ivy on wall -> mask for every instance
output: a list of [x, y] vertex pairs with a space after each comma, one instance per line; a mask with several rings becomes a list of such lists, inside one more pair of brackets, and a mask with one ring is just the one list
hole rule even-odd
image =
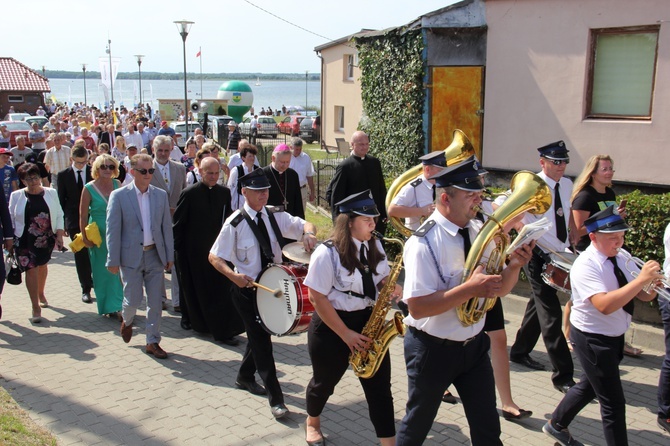
[[356, 38], [361, 73], [362, 101], [365, 116], [359, 124], [359, 129], [364, 131], [370, 136], [370, 153], [380, 159], [388, 184], [397, 176], [418, 162], [417, 158], [424, 154], [424, 136], [422, 128], [425, 93], [423, 82], [425, 68], [422, 55], [424, 44], [420, 30], [406, 30], [396, 28], [382, 35]]

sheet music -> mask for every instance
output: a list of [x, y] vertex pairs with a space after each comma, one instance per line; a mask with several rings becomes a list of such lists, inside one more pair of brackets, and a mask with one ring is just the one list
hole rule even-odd
[[525, 244], [528, 244], [535, 240], [539, 240], [552, 226], [552, 223], [545, 217], [544, 217], [534, 222], [527, 224], [520, 230], [518, 235], [510, 245], [505, 254], [509, 255], [521, 246]]

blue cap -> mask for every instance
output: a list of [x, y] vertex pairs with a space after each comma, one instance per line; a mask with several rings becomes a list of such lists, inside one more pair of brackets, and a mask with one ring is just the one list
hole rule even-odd
[[271, 187], [271, 186], [267, 178], [262, 169], [257, 169], [243, 176], [238, 180], [242, 188], [245, 188], [253, 190], [258, 190], [267, 189]]
[[552, 160], [569, 160], [568, 150], [565, 145], [564, 141], [560, 140], [546, 145], [537, 149], [541, 157], [543, 157]]
[[380, 215], [375, 203], [370, 189], [353, 194], [334, 204], [337, 206], [339, 213], [352, 213], [363, 216], [375, 217]]
[[618, 210], [612, 204], [609, 207], [592, 215], [592, 216], [585, 220], [585, 227], [589, 233], [597, 232], [608, 233], [614, 233], [629, 230], [630, 228], [619, 214]]
[[444, 167], [446, 166], [446, 157], [444, 151], [435, 151], [420, 157], [419, 159], [423, 165], [432, 165]]
[[467, 159], [457, 164], [444, 168], [429, 179], [435, 179], [435, 187], [447, 187], [452, 186], [464, 190], [472, 191], [485, 190], [481, 178], [482, 175], [488, 172], [483, 169], [476, 156], [472, 155]]

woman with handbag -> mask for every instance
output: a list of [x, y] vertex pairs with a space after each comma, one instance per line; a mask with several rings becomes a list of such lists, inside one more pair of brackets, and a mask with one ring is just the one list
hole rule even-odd
[[26, 163], [18, 170], [19, 177], [28, 187], [13, 192], [10, 198], [9, 209], [14, 229], [14, 235], [17, 242], [14, 248], [15, 256], [20, 269], [26, 272], [25, 282], [28, 290], [32, 305], [32, 324], [41, 322], [41, 308], [49, 306], [44, 291], [48, 272], [47, 266], [54, 248], [59, 250], [63, 249], [64, 217], [56, 189], [41, 186], [40, 170], [36, 164]]
[[[13, 250], [13, 245], [12, 222], [7, 203], [5, 199], [4, 194], [0, 194], [0, 235], [4, 240], [4, 248], [11, 254]], [[3, 252], [0, 250], [0, 300], [3, 289], [7, 272], [4, 259]], [[2, 310], [0, 305], [0, 318], [2, 314]]]
[[95, 222], [98, 227], [102, 241], [100, 246], [95, 246], [86, 235], [86, 231], [82, 231], [82, 241], [89, 250], [97, 308], [100, 315], [104, 315], [122, 320], [121, 314], [123, 295], [123, 286], [118, 276], [109, 272], [105, 265], [108, 252], [106, 241], [106, 219], [108, 200], [112, 191], [120, 187], [119, 181], [115, 179], [119, 173], [119, 162], [109, 154], [103, 154], [98, 156], [93, 164], [91, 173], [94, 180], [86, 184], [82, 192], [79, 211], [79, 222], [80, 228], [84, 228], [90, 223]]

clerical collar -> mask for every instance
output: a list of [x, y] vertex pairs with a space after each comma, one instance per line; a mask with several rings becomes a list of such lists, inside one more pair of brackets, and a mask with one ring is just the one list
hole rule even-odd
[[351, 155], [358, 160], [363, 161], [367, 158], [365, 156], [361, 157], [360, 157], [356, 155]]

